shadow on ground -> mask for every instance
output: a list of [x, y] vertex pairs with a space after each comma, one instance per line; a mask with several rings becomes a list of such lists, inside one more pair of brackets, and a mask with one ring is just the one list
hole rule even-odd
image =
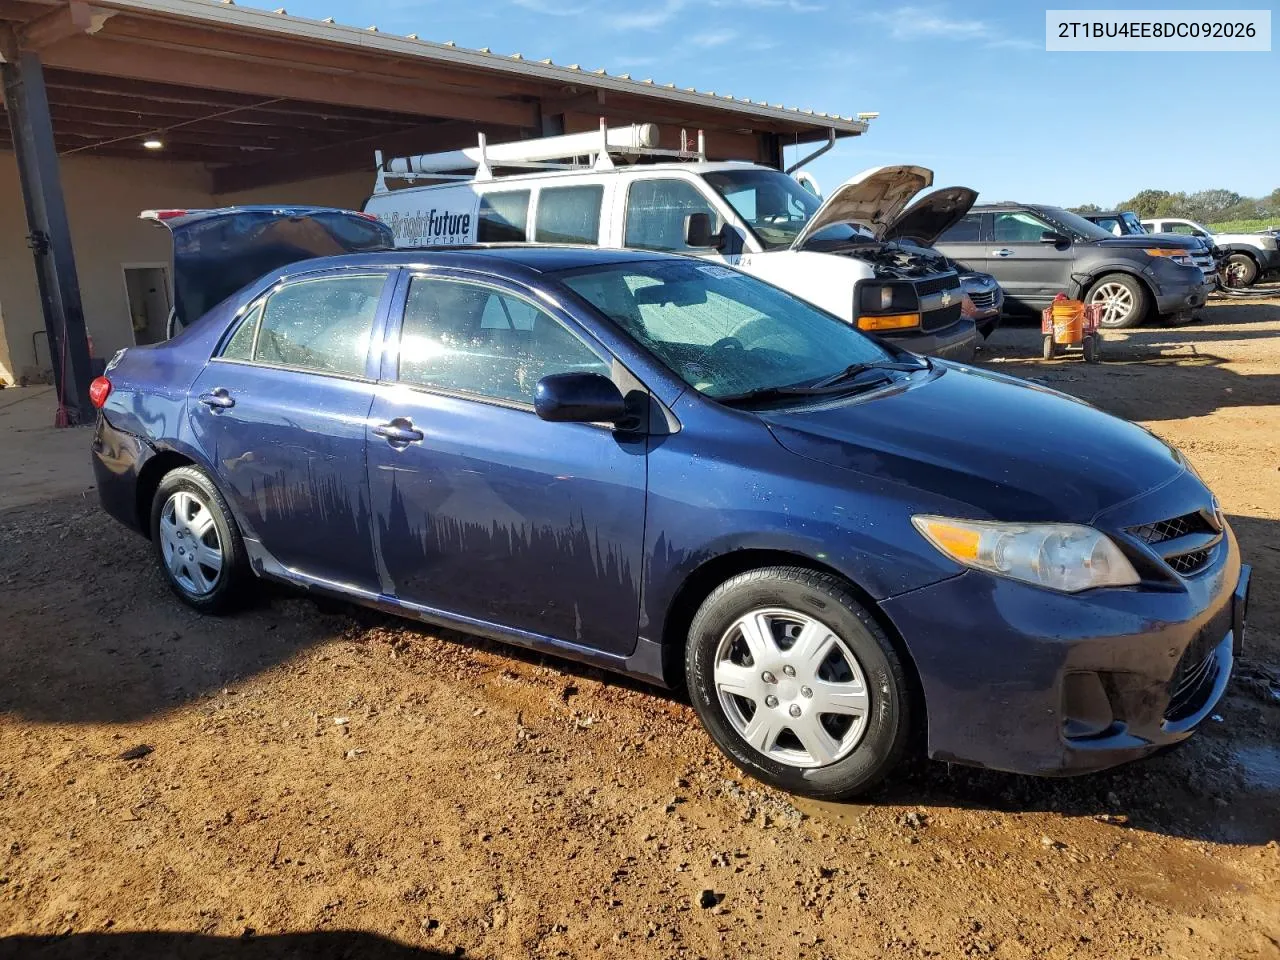
[[227, 938], [188, 933], [155, 932], [70, 934], [63, 936], [21, 936], [0, 938], [0, 960], [441, 960], [465, 955], [461, 951], [448, 953], [412, 947], [377, 935], [354, 931], [327, 931], [265, 936]]

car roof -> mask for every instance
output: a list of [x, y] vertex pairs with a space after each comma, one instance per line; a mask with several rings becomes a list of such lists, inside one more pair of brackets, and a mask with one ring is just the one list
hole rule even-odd
[[985, 211], [1015, 209], [1064, 209], [1054, 204], [1047, 204], [1027, 203], [1011, 201], [994, 201], [989, 203], [976, 204], [970, 209], [974, 211]]
[[600, 248], [588, 246], [515, 243], [511, 244], [478, 244], [463, 246], [440, 246], [397, 249], [393, 251], [341, 255], [305, 260], [285, 268], [280, 272], [292, 274], [344, 267], [384, 266], [388, 267], [421, 265], [492, 270], [497, 272], [530, 273], [551, 273], [583, 267], [609, 264], [685, 258], [665, 253]]

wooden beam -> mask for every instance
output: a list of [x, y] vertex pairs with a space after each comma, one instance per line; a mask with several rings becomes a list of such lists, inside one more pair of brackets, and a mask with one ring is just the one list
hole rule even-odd
[[261, 96], [398, 112], [427, 117], [457, 119], [529, 128], [537, 126], [537, 110], [535, 104], [437, 91], [422, 83], [412, 83], [384, 77], [332, 74], [255, 62], [228, 59], [210, 51], [178, 50], [102, 37], [73, 37], [49, 49], [43, 59], [53, 67]]
[[517, 128], [470, 124], [459, 122], [443, 122], [412, 127], [393, 133], [376, 133], [355, 141], [349, 141], [309, 151], [270, 157], [251, 164], [215, 170], [213, 174], [213, 194], [224, 194], [361, 169], [368, 169], [371, 188], [374, 177], [374, 150], [381, 150], [387, 156], [455, 149], [476, 144], [479, 131], [495, 142], [518, 139], [522, 131]]
[[113, 11], [100, 10], [78, 0], [73, 0], [67, 6], [51, 11], [24, 25], [18, 32], [18, 42], [22, 49], [38, 51], [78, 34], [93, 34], [101, 30], [106, 21], [114, 15]]

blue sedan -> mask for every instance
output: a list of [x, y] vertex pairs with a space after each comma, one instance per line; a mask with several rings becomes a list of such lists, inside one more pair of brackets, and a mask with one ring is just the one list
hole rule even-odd
[[1012, 771], [1053, 775], [1104, 768], [1186, 738], [1222, 697], [1243, 634], [1249, 575], [1216, 500], [1183, 457], [1148, 432], [1052, 391], [979, 370], [904, 353], [769, 285], [720, 266], [670, 255], [528, 246], [342, 255], [279, 266], [216, 306], [167, 343], [121, 351], [91, 392], [101, 411], [92, 448], [101, 500], [107, 512], [152, 540], [160, 566], [179, 598], [201, 612], [224, 612], [243, 598], [253, 578], [268, 578], [670, 685], [684, 684], [707, 731], [735, 763], [763, 781], [796, 793], [839, 799], [870, 788], [890, 771], [922, 730], [932, 757]]

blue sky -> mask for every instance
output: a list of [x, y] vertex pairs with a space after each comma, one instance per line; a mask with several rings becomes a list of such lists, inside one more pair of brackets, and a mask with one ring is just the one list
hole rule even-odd
[[[825, 190], [867, 166], [898, 162], [918, 163], [934, 168], [936, 185], [962, 184], [978, 189], [984, 198], [1071, 204], [1119, 202], [1145, 187], [1190, 191], [1218, 186], [1256, 197], [1280, 186], [1280, 131], [1271, 102], [1280, 87], [1280, 52], [1236, 53], [1047, 53], [1044, 32], [1046, 2], [912, 3], [894, 8], [860, 0], [541, 0], [269, 0], [256, 6], [288, 5], [288, 13], [445, 41], [617, 73], [847, 115], [879, 110], [867, 136], [844, 142], [810, 167]], [[1202, 8], [1214, 5], [1126, 1], [1122, 9]]]

